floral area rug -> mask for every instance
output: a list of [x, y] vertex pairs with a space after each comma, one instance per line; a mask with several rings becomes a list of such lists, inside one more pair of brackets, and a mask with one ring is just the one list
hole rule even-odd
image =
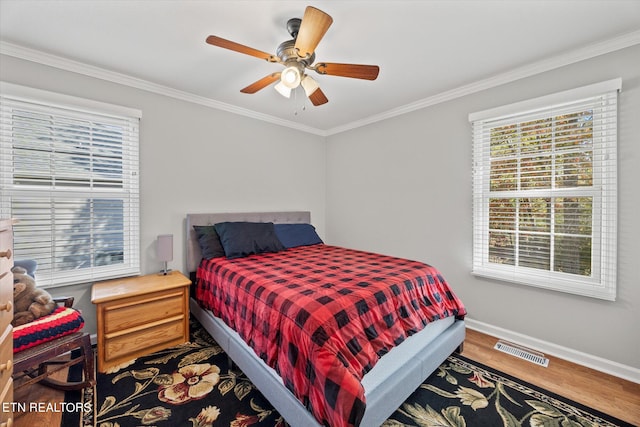
[[491, 427], [495, 426], [516, 427], [526, 426], [537, 427], [633, 427], [633, 425], [582, 405], [458, 355], [452, 355], [418, 388], [390, 418], [383, 423], [383, 427], [427, 426], [442, 427]]
[[[83, 402], [82, 408], [90, 409], [79, 414], [79, 419], [63, 419], [63, 426], [127, 427], [131, 426], [244, 427], [285, 427], [284, 419], [269, 403], [237, 367], [231, 368], [225, 353], [197, 322], [191, 321], [191, 342], [138, 359], [131, 365], [110, 374], [98, 374], [98, 386], [78, 394], [69, 394], [67, 399]], [[387, 427], [417, 426], [422, 427], [521, 426], [570, 427], [627, 426], [631, 425], [538, 388], [458, 355], [448, 358], [406, 401], [382, 426]]]

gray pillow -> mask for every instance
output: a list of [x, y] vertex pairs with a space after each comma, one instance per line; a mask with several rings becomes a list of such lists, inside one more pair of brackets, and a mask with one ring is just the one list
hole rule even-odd
[[201, 249], [202, 256], [204, 259], [208, 259], [220, 257], [225, 257], [226, 255], [214, 226], [210, 225], [211, 226], [193, 226], [194, 230], [195, 230], [198, 242]]

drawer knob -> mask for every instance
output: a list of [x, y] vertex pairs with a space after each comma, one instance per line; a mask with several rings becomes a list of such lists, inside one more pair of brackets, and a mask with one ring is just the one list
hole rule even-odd
[[5, 304], [1, 304], [0, 307], [0, 311], [4, 311], [11, 312], [13, 309], [12, 303], [11, 301], [7, 301]]
[[13, 362], [10, 358], [6, 363], [0, 364], [0, 372], [6, 371], [10, 371], [12, 369], [13, 365]]
[[11, 249], [7, 249], [6, 251], [0, 251], [0, 258], [7, 257], [5, 258], [10, 259], [12, 255], [12, 253]]

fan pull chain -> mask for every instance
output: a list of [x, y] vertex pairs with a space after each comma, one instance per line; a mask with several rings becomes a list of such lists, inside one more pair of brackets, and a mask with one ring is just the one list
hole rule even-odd
[[[294, 116], [298, 116], [298, 96], [299, 88], [296, 88], [293, 90], [294, 94]], [[305, 103], [306, 96], [302, 97], [302, 101], [301, 106], [302, 104], [301, 110], [302, 112], [306, 111], [306, 101]]]

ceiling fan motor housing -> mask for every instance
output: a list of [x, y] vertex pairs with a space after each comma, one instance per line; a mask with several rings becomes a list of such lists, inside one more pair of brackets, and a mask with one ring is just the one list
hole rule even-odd
[[296, 38], [300, 28], [302, 20], [299, 18], [292, 18], [287, 21], [287, 30], [294, 40]]
[[315, 58], [315, 52], [307, 58], [299, 56], [295, 48], [295, 39], [282, 42], [277, 48], [276, 53], [283, 63], [289, 65], [289, 62], [293, 62], [293, 61], [302, 63], [303, 68], [309, 66], [314, 62]]

